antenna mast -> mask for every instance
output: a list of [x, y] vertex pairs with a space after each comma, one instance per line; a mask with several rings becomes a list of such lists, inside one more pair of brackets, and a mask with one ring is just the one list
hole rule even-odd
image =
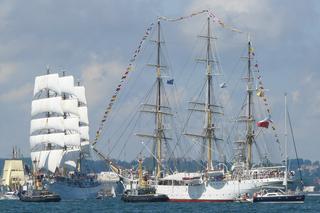
[[284, 117], [285, 121], [284, 125], [285, 129], [284, 133], [285, 139], [285, 167], [284, 182], [286, 193], [288, 188], [287, 183], [288, 167], [288, 150], [286, 149], [288, 149], [287, 145], [288, 147], [288, 143], [287, 126], [287, 93], [285, 93], [285, 115]]

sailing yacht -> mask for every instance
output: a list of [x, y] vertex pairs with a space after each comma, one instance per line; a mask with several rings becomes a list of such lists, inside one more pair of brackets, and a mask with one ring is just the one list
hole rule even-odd
[[[288, 145], [287, 124], [287, 117], [288, 113], [287, 106], [287, 96], [285, 93], [285, 134], [284, 132], [285, 138], [285, 154], [286, 152], [285, 161], [285, 173], [283, 185], [284, 186], [284, 190], [280, 188], [270, 191], [270, 189], [264, 189], [259, 192], [253, 194], [253, 202], [266, 203], [304, 203], [305, 195], [299, 191], [295, 192], [292, 191], [292, 192], [288, 190], [288, 153]], [[299, 178], [302, 180], [302, 177]]]
[[107, 186], [97, 180], [97, 174], [88, 172], [84, 167], [83, 160], [90, 156], [89, 133], [89, 124], [85, 92], [85, 88], [79, 85], [75, 85], [73, 76], [60, 76], [56, 73], [50, 73], [49, 68], [46, 75], [35, 77], [34, 98], [32, 102], [30, 136], [31, 158], [35, 168], [46, 175], [48, 189], [60, 195], [62, 199], [84, 199], [96, 196], [98, 191]]

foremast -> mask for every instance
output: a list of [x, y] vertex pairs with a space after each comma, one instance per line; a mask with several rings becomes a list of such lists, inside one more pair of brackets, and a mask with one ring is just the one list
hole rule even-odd
[[207, 169], [208, 171], [213, 170], [212, 159], [212, 152], [213, 146], [212, 141], [214, 133], [214, 132], [211, 107], [211, 93], [214, 91], [211, 91], [212, 87], [212, 69], [211, 62], [212, 64], [211, 47], [211, 40], [210, 21], [210, 17], [208, 17], [207, 22], [208, 26], [207, 27], [207, 35], [206, 62], [206, 69], [207, 85], [205, 109], [206, 117], [206, 128], [205, 128], [207, 143]]
[[163, 167], [162, 163], [163, 155], [163, 145], [166, 140], [171, 140], [171, 138], [165, 136], [165, 129], [163, 124], [164, 116], [172, 116], [171, 109], [169, 106], [166, 106], [167, 101], [162, 99], [165, 94], [164, 90], [161, 70], [165, 67], [161, 63], [161, 45], [162, 43], [161, 38], [160, 19], [158, 19], [157, 26], [157, 37], [155, 42], [157, 47], [156, 63], [150, 66], [155, 67], [156, 75], [156, 80], [154, 85], [155, 89], [155, 103], [150, 104], [146, 103], [142, 104], [142, 109], [140, 112], [152, 113], [154, 117], [155, 126], [154, 127], [153, 134], [148, 134], [136, 133], [137, 136], [149, 138], [153, 140], [154, 149], [152, 155], [155, 161], [155, 166], [154, 170], [155, 178], [158, 179], [162, 177], [162, 173]]

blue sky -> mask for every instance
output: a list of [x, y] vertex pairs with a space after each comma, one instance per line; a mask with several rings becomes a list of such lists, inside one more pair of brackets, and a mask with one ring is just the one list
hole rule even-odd
[[[55, 72], [65, 70], [83, 82], [87, 90], [91, 137], [92, 138], [101, 118], [102, 113], [128, 62], [148, 25], [160, 16], [178, 17], [205, 9], [212, 11], [225, 22], [242, 30], [251, 32], [256, 54], [263, 74], [264, 83], [269, 90], [268, 97], [275, 113], [273, 118], [282, 127], [283, 93], [288, 91], [290, 107], [299, 151], [301, 157], [319, 160], [318, 151], [320, 147], [318, 136], [320, 113], [320, 86], [319, 55], [320, 43], [319, 38], [320, 3], [316, 1], [266, 0], [259, 1], [249, 0], [231, 0], [227, 1], [211, 0], [164, 1], [148, 0], [131, 1], [127, 0], [91, 1], [78, 0], [62, 1], [30, 1], [0, 0], [0, 89], [1, 117], [0, 128], [1, 134], [0, 157], [10, 157], [13, 144], [19, 146], [25, 156], [29, 156], [29, 127], [33, 84], [35, 76], [43, 74], [48, 64]], [[206, 17], [202, 16], [179, 24], [164, 23], [164, 33], [167, 43], [169, 60], [172, 65], [171, 75], [175, 76], [179, 83], [179, 78], [175, 69], [180, 70], [192, 51], [192, 43], [201, 31]], [[231, 74], [231, 64], [238, 59], [247, 39], [242, 35], [235, 35], [215, 26], [223, 69], [226, 75]], [[119, 106], [128, 106], [139, 98], [142, 85], [135, 85], [138, 96], [130, 95], [125, 88], [119, 100]], [[143, 64], [148, 55], [145, 52], [137, 62], [137, 67]], [[112, 125], [120, 129], [123, 116], [116, 119]], [[183, 93], [187, 89], [182, 84], [177, 86], [179, 92]], [[135, 151], [129, 148], [127, 154], [135, 157]], [[131, 108], [121, 107], [129, 114]], [[130, 79], [137, 79], [134, 74]], [[110, 140], [105, 136], [104, 140]]]

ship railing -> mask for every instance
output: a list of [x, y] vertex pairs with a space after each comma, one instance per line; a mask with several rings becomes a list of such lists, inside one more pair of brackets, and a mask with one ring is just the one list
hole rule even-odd
[[[275, 178], [279, 178], [283, 179], [285, 175], [285, 173], [284, 171], [280, 171], [274, 170], [276, 171], [269, 171], [259, 172], [255, 172], [248, 174], [233, 175], [231, 178], [234, 179], [266, 179]], [[294, 177], [294, 173], [290, 172], [288, 172], [288, 178], [291, 179]]]

